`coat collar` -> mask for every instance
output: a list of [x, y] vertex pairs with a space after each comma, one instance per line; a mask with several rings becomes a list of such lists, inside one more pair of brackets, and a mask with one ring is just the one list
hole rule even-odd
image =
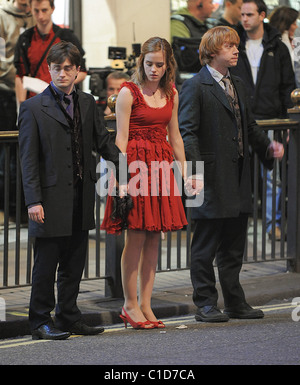
[[226, 96], [223, 90], [219, 84], [214, 80], [206, 66], [200, 70], [199, 74], [201, 83], [208, 85], [210, 91], [231, 113], [232, 111], [230, 105]]
[[[218, 83], [214, 80], [206, 66], [204, 66], [200, 71], [198, 75], [199, 75], [199, 79], [201, 83], [210, 86], [209, 89], [212, 94], [231, 112], [232, 112], [232, 110], [229, 103], [224, 91]], [[236, 89], [238, 96], [240, 95], [240, 79], [232, 75], [231, 74], [231, 79]], [[243, 110], [244, 108], [243, 102], [239, 99], [240, 108]]]
[[[45, 89], [45, 90], [41, 95], [42, 111], [52, 118], [64, 125], [64, 126], [69, 127], [68, 122], [64, 114], [61, 110], [57, 102], [52, 94], [50, 90], [50, 86]], [[87, 111], [89, 99], [84, 93], [77, 89], [78, 95], [78, 99], [80, 110], [82, 123], [83, 125], [87, 116]]]

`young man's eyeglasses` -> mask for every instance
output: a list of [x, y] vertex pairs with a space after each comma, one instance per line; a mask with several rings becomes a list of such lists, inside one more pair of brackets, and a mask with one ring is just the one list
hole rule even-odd
[[67, 74], [71, 74], [75, 69], [76, 71], [76, 66], [74, 65], [68, 65], [63, 67], [59, 65], [52, 65], [51, 67], [50, 65], [50, 70], [57, 74], [59, 74], [62, 70]]

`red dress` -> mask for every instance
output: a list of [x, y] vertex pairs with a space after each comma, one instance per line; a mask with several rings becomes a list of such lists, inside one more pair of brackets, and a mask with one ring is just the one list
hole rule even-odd
[[[146, 102], [138, 86], [131, 82], [125, 82], [122, 86], [130, 89], [133, 97], [133, 102], [129, 128], [129, 136], [127, 150], [127, 160], [131, 178], [129, 182], [129, 191], [133, 201], [133, 206], [128, 216], [128, 229], [152, 231], [157, 232], [161, 231], [165, 232], [181, 229], [187, 222], [179, 190], [173, 172], [170, 166], [174, 160], [172, 148], [166, 140], [167, 126], [171, 118], [174, 100], [167, 99], [166, 105], [161, 108], [150, 107]], [[108, 195], [103, 222], [101, 228], [110, 233], [121, 233], [121, 220], [113, 220], [111, 216], [113, 207], [113, 197]]]

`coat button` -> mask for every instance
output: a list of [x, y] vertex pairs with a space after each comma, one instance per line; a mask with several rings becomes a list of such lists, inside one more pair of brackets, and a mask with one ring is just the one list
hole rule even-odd
[[237, 158], [233, 158], [232, 160], [235, 164], [237, 162]]

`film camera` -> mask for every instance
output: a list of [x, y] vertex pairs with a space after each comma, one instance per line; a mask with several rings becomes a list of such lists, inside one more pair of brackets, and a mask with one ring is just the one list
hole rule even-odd
[[122, 47], [108, 47], [108, 59], [112, 60], [112, 65], [107, 67], [101, 68], [90, 68], [88, 72], [90, 76], [90, 81], [89, 86], [90, 90], [93, 95], [98, 97], [97, 105], [100, 107], [105, 109], [107, 96], [106, 95], [106, 79], [109, 74], [115, 71], [121, 71], [131, 76], [134, 71], [136, 65], [136, 61], [137, 57], [139, 57], [141, 49], [141, 44], [132, 44], [132, 54], [127, 58], [126, 48]]

